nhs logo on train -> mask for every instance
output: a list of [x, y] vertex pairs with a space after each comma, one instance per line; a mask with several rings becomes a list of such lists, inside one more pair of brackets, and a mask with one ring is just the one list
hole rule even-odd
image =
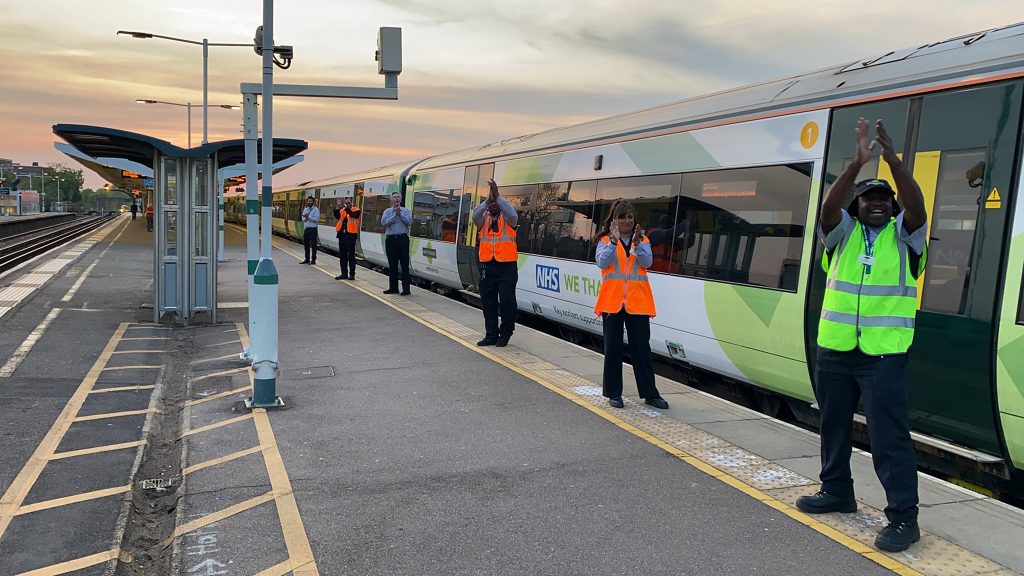
[[559, 275], [559, 268], [536, 264], [536, 284], [537, 288], [555, 292], [560, 292]]

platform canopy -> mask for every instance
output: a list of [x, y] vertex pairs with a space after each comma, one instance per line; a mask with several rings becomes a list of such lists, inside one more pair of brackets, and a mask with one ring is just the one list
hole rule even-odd
[[[141, 134], [105, 127], [71, 124], [55, 124], [52, 132], [68, 143], [69, 149], [58, 143], [57, 148], [116, 186], [127, 190], [143, 188], [145, 180], [152, 178], [155, 152], [175, 157], [207, 158], [217, 154], [219, 168], [223, 170], [244, 166], [244, 139], [238, 139], [215, 142], [192, 148], [181, 148], [166, 141]], [[275, 138], [273, 151], [274, 169], [275, 173], [295, 164], [294, 157], [309, 147], [305, 140]], [[262, 156], [258, 151], [259, 160], [262, 167]]]

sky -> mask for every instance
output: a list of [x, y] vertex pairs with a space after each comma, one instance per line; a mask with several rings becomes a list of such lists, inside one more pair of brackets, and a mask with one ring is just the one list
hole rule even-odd
[[[309, 143], [304, 162], [274, 177], [274, 185], [314, 180], [497, 141], [875, 56], [886, 52], [1024, 21], [1024, 3], [1019, 0], [942, 0], [869, 3], [831, 0], [650, 0], [643, 2], [596, 0], [280, 0], [274, 3], [275, 44], [294, 46], [295, 59], [288, 70], [274, 69], [275, 83], [384, 87], [373, 60], [379, 26], [401, 26], [403, 49], [398, 101], [274, 97], [273, 136], [303, 139]], [[188, 44], [115, 35], [118, 30], [134, 30], [198, 41], [248, 43], [263, 20], [261, 0], [0, 0], [4, 63], [0, 88], [0, 156], [23, 164], [60, 162], [77, 169], [81, 166], [54, 149], [53, 123], [72, 123], [111, 127], [149, 135], [184, 147], [188, 138], [186, 107], [139, 104], [137, 98], [192, 104], [192, 145], [202, 141], [202, 48]], [[248, 47], [211, 47], [209, 57], [209, 105], [240, 103], [239, 83], [261, 81], [261, 59]], [[241, 112], [210, 107], [209, 141], [241, 138]], [[104, 181], [86, 169], [86, 187], [99, 187]]]

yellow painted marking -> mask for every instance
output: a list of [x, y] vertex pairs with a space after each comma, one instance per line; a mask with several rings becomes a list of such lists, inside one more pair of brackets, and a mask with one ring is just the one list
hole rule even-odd
[[226, 370], [208, 374], [194, 378], [190, 379], [190, 382], [194, 383], [210, 378], [232, 374], [233, 374], [248, 370], [250, 368], [247, 366], [240, 367]]
[[[294, 576], [319, 576], [318, 570], [292, 489], [283, 460], [278, 449], [275, 436], [265, 409], [253, 409], [253, 415], [260, 443], [264, 448], [263, 452], [264, 460], [271, 482], [273, 490], [276, 495], [275, 501], [285, 540]], [[248, 346], [248, 338], [243, 324], [237, 322], [236, 326], [243, 346]], [[254, 376], [250, 369], [249, 376], [251, 385]]]
[[206, 349], [219, 347], [231, 344], [235, 344], [240, 342], [237, 340], [231, 340], [220, 343], [207, 345], [200, 347], [200, 349]]
[[802, 146], [806, 149], [812, 148], [816, 143], [818, 139], [820, 131], [818, 124], [812, 121], [807, 123], [801, 128], [800, 141]]
[[105, 371], [115, 371], [137, 369], [158, 369], [163, 368], [163, 365], [132, 365], [128, 366], [124, 366], [108, 367], [102, 369]]
[[172, 337], [168, 337], [148, 336], [150, 337], [126, 337], [121, 340], [124, 341], [147, 341], [170, 340]]
[[[921, 573], [883, 554], [878, 553], [860, 542], [820, 522], [708, 463], [687, 454], [678, 448], [643, 431], [598, 407], [567, 391], [474, 344], [395, 305], [361, 286], [351, 284], [351, 286], [432, 330], [497, 363], [541, 385], [551, 391], [615, 424], [624, 430], [644, 439], [703, 472], [735, 488], [741, 492], [775, 509], [872, 561], [903, 576], [923, 576]], [[240, 333], [243, 325], [238, 324]]]
[[252, 448], [240, 451], [224, 456], [186, 467], [182, 471], [183, 476], [188, 475], [197, 471], [231, 461], [259, 452], [264, 448], [257, 446]]
[[21, 506], [16, 514], [20, 515], [86, 501], [105, 497], [125, 493], [131, 490], [131, 485], [117, 487], [98, 490], [50, 500], [35, 503]]
[[72, 560], [22, 573], [18, 576], [53, 576], [64, 574], [98, 565], [111, 560], [119, 558], [122, 562], [131, 563], [132, 559], [130, 553], [115, 549]]
[[155, 388], [155, 385], [138, 385], [136, 386], [130, 386], [114, 387], [94, 389], [89, 393], [93, 394], [114, 392], [131, 391], [151, 390]]
[[124, 449], [141, 446], [147, 443], [144, 439], [136, 441], [100, 446], [84, 449], [51, 454], [49, 457], [50, 460], [55, 460], [81, 456]]
[[224, 519], [270, 501], [274, 499], [274, 492], [272, 491], [262, 495], [239, 503], [176, 527], [172, 536], [163, 542], [164, 546], [170, 545], [174, 539], [195, 530]]
[[96, 420], [114, 418], [137, 415], [145, 414], [156, 411], [148, 408], [144, 409], [111, 413], [96, 414], [76, 417], [72, 422], [79, 422]]
[[256, 576], [283, 576], [292, 571], [292, 566], [290, 561], [286, 561], [281, 563], [256, 574]]
[[167, 352], [163, 350], [125, 350], [123, 351], [114, 351], [113, 354], [126, 354], [147, 353], [155, 353], [162, 354]]
[[118, 327], [83, 380], [36, 449], [0, 499], [0, 538], [3, 535], [17, 511], [71, 425], [73, 419], [81, 408], [100, 375], [103, 368], [122, 337], [128, 324], [123, 322]]
[[143, 324], [139, 325], [131, 326], [127, 329], [140, 329], [161, 330], [171, 330], [172, 328], [164, 326], [161, 326], [153, 324]]
[[183, 438], [192, 435], [208, 431], [233, 424], [239, 422], [254, 418], [252, 414], [246, 414], [219, 422], [189, 430], [180, 436]]
[[193, 406], [214, 400], [238, 394], [251, 390], [251, 386], [246, 386], [223, 392], [199, 399], [186, 401], [185, 406]]
[[190, 365], [193, 365], [201, 363], [215, 361], [220, 360], [233, 359], [237, 359], [239, 358], [238, 354], [229, 354], [221, 356], [197, 360], [190, 362]]

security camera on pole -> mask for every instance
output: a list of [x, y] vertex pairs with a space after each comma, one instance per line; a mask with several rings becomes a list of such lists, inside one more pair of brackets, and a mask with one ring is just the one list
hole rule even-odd
[[[253, 396], [245, 402], [248, 408], [266, 408], [283, 406], [283, 401], [276, 394], [276, 375], [278, 367], [278, 275], [272, 259], [271, 202], [273, 163], [272, 102], [274, 95], [285, 96], [375, 99], [398, 100], [397, 82], [401, 69], [401, 28], [379, 28], [377, 53], [378, 73], [385, 76], [385, 88], [376, 88], [273, 84], [273, 64], [285, 69], [291, 65], [293, 51], [291, 46], [273, 46], [273, 0], [264, 0], [264, 24], [257, 32], [255, 44], [263, 59], [263, 84], [243, 83], [241, 89], [245, 106], [243, 114], [245, 121], [247, 190], [247, 245], [251, 278], [249, 300], [251, 346], [240, 355], [252, 360], [254, 372]], [[255, 125], [255, 96], [259, 90], [263, 94], [262, 177], [261, 252], [259, 261], [253, 266], [255, 254], [255, 180], [256, 164], [255, 141], [257, 129]]]

